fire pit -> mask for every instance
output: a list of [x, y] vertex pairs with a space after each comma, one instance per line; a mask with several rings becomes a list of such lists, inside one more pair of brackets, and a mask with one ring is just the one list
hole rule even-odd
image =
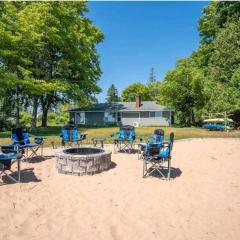
[[81, 147], [79, 148], [69, 148], [57, 151], [55, 155], [57, 159], [56, 164], [59, 173], [69, 174], [82, 176], [83, 175], [92, 175], [98, 173], [102, 171], [108, 170], [111, 164], [111, 152], [109, 152], [103, 149], [91, 147]]

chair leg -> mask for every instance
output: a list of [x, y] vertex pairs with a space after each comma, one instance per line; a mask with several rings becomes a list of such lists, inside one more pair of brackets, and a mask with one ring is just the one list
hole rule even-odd
[[168, 162], [168, 174], [167, 179], [170, 180], [171, 170], [171, 159], [169, 159]]
[[147, 169], [146, 164], [146, 162], [143, 158], [143, 179], [146, 175], [146, 171], [147, 173], [146, 167]]
[[143, 178], [144, 178], [150, 175], [149, 172], [148, 163], [149, 163], [147, 159], [143, 159]]
[[[17, 183], [19, 181], [17, 180], [13, 177], [7, 173], [6, 172], [6, 171], [2, 171], [0, 174], [0, 176], [4, 174], [5, 174], [6, 177]], [[7, 171], [10, 171], [11, 173], [15, 173], [13, 171], [9, 170]]]
[[116, 144], [118, 143], [114, 142], [114, 153], [116, 153]]
[[36, 147], [38, 148], [29, 148], [29, 151], [30, 149], [32, 153], [30, 154], [28, 158], [39, 157], [37, 153], [38, 150], [40, 146]]
[[41, 145], [41, 156], [43, 156], [43, 142]]

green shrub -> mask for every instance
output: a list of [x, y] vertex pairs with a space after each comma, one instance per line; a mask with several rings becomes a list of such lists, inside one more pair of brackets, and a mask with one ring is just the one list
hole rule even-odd
[[32, 117], [32, 116], [29, 112], [25, 111], [22, 111], [20, 114], [20, 124], [25, 127], [31, 127]]

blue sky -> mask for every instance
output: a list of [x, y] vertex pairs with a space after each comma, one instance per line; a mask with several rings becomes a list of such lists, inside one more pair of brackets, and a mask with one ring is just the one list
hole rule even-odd
[[105, 102], [106, 92], [111, 83], [115, 84], [120, 94], [122, 89], [133, 83], [138, 82], [147, 83], [151, 67], [154, 67], [157, 79], [162, 80], [168, 70], [173, 69], [177, 59], [189, 56], [199, 45], [199, 33], [197, 29], [197, 22], [202, 13], [203, 7], [209, 4], [208, 2], [88, 2], [89, 12], [87, 15], [93, 22], [97, 26], [101, 29], [105, 36], [104, 40], [98, 47], [98, 51], [100, 55], [101, 68], [103, 72], [99, 84], [102, 89], [102, 93], [96, 96], [99, 102]]

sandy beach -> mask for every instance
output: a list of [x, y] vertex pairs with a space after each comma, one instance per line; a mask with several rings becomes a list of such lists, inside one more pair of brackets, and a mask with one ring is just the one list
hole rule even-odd
[[[8, 184], [0, 185], [0, 240], [43, 240], [47, 239], [60, 240], [73, 240], [77, 239], [86, 240], [126, 240], [177, 239], [181, 240], [186, 239], [198, 240], [202, 239], [235, 240], [240, 239], [240, 139], [194, 139], [174, 143], [172, 157], [172, 178], [169, 182], [156, 177], [142, 178], [142, 161], [138, 160], [137, 154], [126, 154], [120, 153], [112, 154], [112, 168], [107, 171], [91, 176], [75, 176], [59, 174], [55, 167], [54, 149], [44, 149], [45, 160], [33, 163], [22, 163], [23, 172], [22, 177], [23, 182], [19, 184]], [[106, 147], [111, 151], [111, 146]]]

